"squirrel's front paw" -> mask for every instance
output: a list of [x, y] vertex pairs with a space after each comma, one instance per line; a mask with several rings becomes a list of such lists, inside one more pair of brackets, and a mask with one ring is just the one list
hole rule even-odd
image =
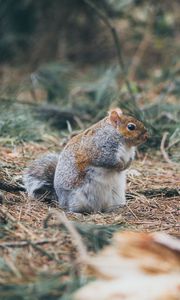
[[129, 168], [130, 164], [131, 166], [132, 159], [130, 157], [129, 162], [128, 160], [125, 164], [124, 162], [124, 170], [128, 168]]
[[118, 171], [122, 171], [127, 169], [127, 167], [128, 169], [132, 161], [131, 157], [130, 160], [126, 162], [123, 160], [120, 161], [117, 166]]

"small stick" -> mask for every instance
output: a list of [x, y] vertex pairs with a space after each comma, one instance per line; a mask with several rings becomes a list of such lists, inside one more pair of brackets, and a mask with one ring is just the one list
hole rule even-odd
[[137, 193], [142, 194], [147, 197], [149, 198], [154, 197], [156, 197], [162, 195], [166, 197], [170, 197], [179, 196], [180, 192], [178, 189], [179, 188], [168, 188], [164, 187], [166, 188], [150, 189], [145, 190], [137, 191]]
[[51, 260], [53, 260], [57, 263], [61, 263], [62, 265], [62, 261], [58, 259], [55, 258], [54, 255], [53, 255], [49, 253], [38, 245], [38, 244], [31, 241], [28, 241], [29, 245], [30, 245], [35, 249], [42, 253], [42, 254], [46, 256]]
[[135, 218], [135, 219], [139, 220], [139, 218], [137, 216], [129, 206], [128, 205], [126, 206], [133, 215]]
[[78, 250], [80, 258], [80, 261], [84, 263], [85, 261], [86, 263], [88, 259], [88, 255], [87, 250], [84, 244], [80, 235], [72, 224], [67, 218], [65, 214], [66, 213], [59, 213], [55, 212], [57, 216], [63, 224], [67, 229], [69, 232], [72, 238], [77, 250]]
[[25, 188], [22, 186], [14, 184], [8, 183], [4, 181], [1, 180], [0, 183], [0, 190], [1, 190], [14, 193], [22, 191], [25, 191]]
[[[3, 247], [1, 248], [8, 247], [22, 247], [27, 246], [31, 244], [32, 246], [32, 240], [30, 243], [28, 240], [24, 240], [24, 241], [6, 242], [0, 243], [0, 248]], [[33, 241], [33, 245], [38, 245], [49, 243], [56, 243], [57, 241], [57, 239], [45, 239], [41, 240]]]
[[171, 161], [166, 151], [165, 150], [165, 143], [167, 139], [168, 133], [169, 132], [164, 132], [161, 142], [160, 149], [163, 156], [166, 162], [172, 165], [176, 164], [175, 163]]
[[4, 259], [6, 263], [10, 269], [14, 274], [16, 276], [19, 278], [22, 278], [22, 276], [18, 269], [17, 268], [15, 264], [9, 256], [5, 255], [4, 258]]

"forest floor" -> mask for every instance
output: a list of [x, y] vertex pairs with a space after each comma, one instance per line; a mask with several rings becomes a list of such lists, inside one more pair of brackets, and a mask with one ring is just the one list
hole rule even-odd
[[[65, 230], [61, 230], [61, 221], [60, 214], [62, 212], [58, 205], [52, 205], [45, 203], [41, 200], [28, 199], [26, 192], [19, 193], [5, 193], [1, 195], [0, 214], [1, 225], [0, 244], [0, 262], [5, 264], [0, 273], [0, 283], [10, 285], [29, 282], [34, 282], [36, 277], [44, 274], [53, 276], [59, 272], [62, 282], [67, 280], [68, 269], [73, 267], [74, 272], [78, 275], [78, 269], [76, 265], [77, 252], [71, 236]], [[178, 224], [178, 210], [180, 198], [178, 192], [180, 173], [176, 164], [170, 164], [165, 162], [160, 152], [155, 152], [156, 155], [139, 153], [129, 172], [127, 194], [128, 201], [126, 206], [118, 209], [114, 212], [106, 214], [99, 213], [90, 215], [74, 214], [65, 214], [70, 221], [80, 222], [83, 228], [89, 224], [116, 226], [135, 231], [163, 231], [178, 237], [180, 233], [180, 224]], [[56, 150], [59, 141], [55, 140], [47, 144], [25, 143], [19, 146], [9, 147], [1, 146], [0, 150], [1, 164], [3, 165], [1, 177], [10, 182], [19, 181], [23, 171], [30, 161], [39, 155], [49, 151]]]

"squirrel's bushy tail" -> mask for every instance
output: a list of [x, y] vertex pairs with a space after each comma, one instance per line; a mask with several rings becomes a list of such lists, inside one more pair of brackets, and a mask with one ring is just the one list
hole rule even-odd
[[49, 200], [51, 199], [55, 199], [56, 198], [53, 184], [55, 171], [58, 160], [59, 155], [57, 154], [47, 154], [36, 160], [27, 168], [25, 172], [23, 177], [23, 181], [25, 188], [28, 193], [29, 196], [33, 197], [38, 198], [42, 197]]

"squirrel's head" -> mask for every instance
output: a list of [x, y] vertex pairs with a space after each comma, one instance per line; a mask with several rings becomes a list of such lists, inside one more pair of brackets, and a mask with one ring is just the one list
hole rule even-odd
[[117, 130], [123, 137], [126, 142], [128, 146], [137, 146], [143, 143], [147, 140], [148, 136], [148, 132], [143, 123], [134, 118], [134, 117], [126, 115], [123, 114], [120, 108], [114, 108], [116, 109], [112, 109], [109, 113], [109, 120], [112, 126], [116, 128]]

